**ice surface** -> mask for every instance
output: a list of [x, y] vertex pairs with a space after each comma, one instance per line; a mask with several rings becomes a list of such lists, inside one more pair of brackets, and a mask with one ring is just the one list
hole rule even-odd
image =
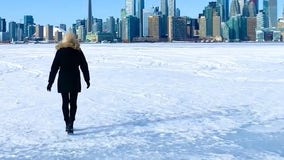
[[[54, 45], [0, 45], [0, 159], [116, 159], [143, 159], [147, 160], [168, 159], [178, 160], [185, 159], [195, 160], [204, 159], [220, 159], [224, 160], [251, 159], [280, 160], [284, 158], [284, 44], [280, 43], [205, 44], [177, 43], [162, 43], [142, 44], [83, 44], [82, 48], [89, 64], [91, 79], [91, 89], [83, 89], [79, 96], [77, 117], [75, 124], [75, 136], [66, 136], [61, 106], [61, 97], [57, 92], [55, 83], [51, 93], [46, 91], [47, 79], [55, 51]], [[83, 87], [87, 86], [82, 82]]]

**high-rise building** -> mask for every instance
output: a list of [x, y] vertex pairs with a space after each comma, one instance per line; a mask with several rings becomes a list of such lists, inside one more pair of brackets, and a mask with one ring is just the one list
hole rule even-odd
[[36, 31], [35, 38], [41, 40], [45, 39], [44, 38], [44, 26], [40, 25], [36, 25]]
[[23, 41], [24, 35], [24, 24], [20, 23], [17, 23], [16, 39], [16, 41]]
[[168, 16], [170, 16], [175, 17], [176, 15], [176, 0], [168, 0]]
[[240, 14], [243, 15], [243, 11], [246, 1], [247, 0], [238, 0], [239, 2], [240, 10]]
[[217, 0], [218, 5], [220, 5], [221, 9], [221, 15], [220, 13], [221, 19], [222, 22], [226, 22], [229, 18], [229, 0]]
[[66, 24], [60, 24], [59, 28], [65, 31], [67, 31], [67, 27]]
[[168, 0], [161, 0], [161, 7], [160, 5], [161, 9], [162, 15], [168, 16]]
[[138, 37], [139, 35], [139, 19], [136, 17], [132, 16], [128, 16], [122, 20], [122, 41], [125, 42], [132, 42], [134, 37]]
[[94, 21], [93, 28], [93, 32], [98, 33], [102, 33], [103, 31], [103, 20], [102, 19], [94, 18], [93, 21]]
[[168, 40], [171, 41], [175, 41], [173, 40], [180, 41], [186, 41], [187, 39], [187, 17], [177, 17], [169, 16], [169, 32]]
[[149, 17], [154, 15], [154, 7], [150, 9], [144, 9], [143, 12], [143, 37], [145, 37], [149, 36], [149, 22], [148, 24], [149, 20]]
[[161, 6], [162, 21], [162, 37], [167, 37], [168, 35], [168, 21], [169, 9], [168, 0], [161, 0], [161, 4], [160, 8]]
[[248, 7], [249, 17], [255, 17], [257, 13], [256, 6], [254, 2], [252, 1], [251, 0], [248, 4]]
[[161, 16], [150, 16], [149, 18], [148, 16], [149, 26], [149, 36], [152, 37], [155, 41], [159, 41], [161, 36], [161, 31], [162, 25], [161, 25], [162, 20]]
[[54, 40], [53, 35], [53, 25], [46, 25], [45, 30], [46, 34], [44, 35], [46, 36], [45, 39], [46, 41], [50, 41]]
[[251, 0], [249, 1], [254, 2], [256, 11], [256, 15], [258, 13], [259, 9], [259, 0]]
[[277, 0], [269, 0], [268, 11], [269, 27], [276, 27], [277, 25]]
[[145, 1], [143, 0], [138, 0], [138, 11], [139, 25], [139, 36], [142, 37], [143, 35], [143, 10], [145, 6]]
[[206, 38], [207, 37], [206, 34], [207, 36], [206, 29], [206, 25], [207, 27], [206, 21], [206, 17], [205, 16], [201, 16], [199, 19], [199, 38], [202, 39]]
[[[206, 6], [203, 12], [204, 17], [205, 15], [206, 23], [206, 37], [212, 37], [213, 35], [213, 31], [214, 29], [216, 26], [216, 24], [213, 23], [213, 17], [219, 16], [220, 17], [221, 10], [221, 6], [216, 2], [209, 2], [208, 6]], [[220, 27], [221, 27], [221, 24], [218, 24], [217, 26]], [[219, 30], [217, 29], [215, 29], [215, 30]]]
[[240, 5], [238, 0], [232, 0], [230, 8], [230, 17], [236, 16], [240, 14], [241, 13], [240, 10]]
[[115, 23], [115, 18], [111, 16], [108, 18], [107, 17], [106, 24], [106, 32], [109, 33], [114, 37], [116, 36]]
[[246, 40], [251, 41], [256, 41], [256, 31], [255, 31], [257, 23], [256, 17], [247, 17], [247, 35], [248, 39]]
[[24, 18], [24, 37], [26, 38], [30, 38], [30, 36], [34, 33], [29, 33], [29, 26], [33, 26], [34, 24], [34, 19], [32, 15], [25, 15]]
[[6, 20], [5, 19], [0, 17], [0, 32], [6, 32]]
[[92, 1], [90, 0], [88, 2], [88, 13], [87, 28], [87, 32], [92, 32], [93, 19], [92, 12]]
[[55, 42], [59, 42], [62, 41], [63, 37], [62, 32], [58, 31], [56, 31], [55, 34], [54, 38]]
[[13, 41], [11, 40], [15, 41], [16, 40], [16, 36], [17, 26], [16, 22], [9, 22], [9, 27], [10, 41]]
[[136, 16], [136, 0], [126, 0], [125, 2], [126, 16]]
[[221, 17], [217, 15], [214, 15], [213, 18], [213, 30], [212, 35], [214, 38], [219, 37], [221, 37]]
[[256, 29], [259, 30], [264, 29], [262, 28], [267, 28], [268, 26], [267, 22], [268, 22], [266, 18], [267, 17], [264, 11], [262, 10], [260, 10], [257, 15], [257, 22]]

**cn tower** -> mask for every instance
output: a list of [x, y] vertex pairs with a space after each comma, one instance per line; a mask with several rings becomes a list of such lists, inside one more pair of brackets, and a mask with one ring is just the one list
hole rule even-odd
[[93, 17], [92, 16], [92, 2], [93, 1], [89, 0], [88, 5], [88, 12], [87, 27], [87, 32], [92, 32]]

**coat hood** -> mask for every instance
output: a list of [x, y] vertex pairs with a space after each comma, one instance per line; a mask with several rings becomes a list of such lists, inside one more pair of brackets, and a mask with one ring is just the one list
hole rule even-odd
[[78, 50], [82, 50], [80, 48], [80, 44], [78, 43], [74, 43], [76, 44], [69, 42], [61, 42], [57, 45], [56, 46], [57, 51], [58, 50], [64, 48], [70, 48], [68, 47]]
[[77, 50], [81, 50], [80, 48], [80, 44], [78, 40], [77, 40], [75, 35], [71, 33], [66, 33], [63, 40], [57, 45], [56, 44], [56, 49], [58, 50], [62, 48], [66, 48], [70, 47]]

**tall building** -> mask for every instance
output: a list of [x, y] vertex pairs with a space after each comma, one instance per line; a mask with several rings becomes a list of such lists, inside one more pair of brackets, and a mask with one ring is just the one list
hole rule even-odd
[[115, 18], [111, 16], [108, 18], [107, 17], [106, 24], [106, 32], [109, 33], [114, 37], [116, 36], [115, 23]]
[[60, 24], [59, 28], [65, 31], [67, 31], [67, 27], [66, 24]]
[[154, 12], [154, 8], [150, 8], [152, 9], [144, 9], [143, 12], [143, 37], [145, 37], [149, 36], [149, 22], [148, 24], [149, 20], [149, 17], [154, 15], [153, 12]]
[[246, 1], [247, 0], [237, 0], [239, 1], [240, 9], [240, 14], [243, 15], [243, 11]]
[[87, 32], [92, 32], [93, 19], [92, 12], [92, 1], [90, 0], [88, 2], [88, 12], [87, 27]]
[[125, 6], [126, 12], [126, 16], [136, 16], [136, 0], [126, 0], [125, 3], [126, 1]]
[[93, 32], [98, 33], [102, 33], [103, 31], [103, 20], [102, 19], [94, 18], [93, 21], [94, 21], [93, 28]]
[[256, 17], [248, 17], [247, 20], [247, 35], [248, 39], [246, 40], [251, 41], [256, 41], [256, 31], [255, 31], [257, 23]]
[[44, 38], [44, 26], [40, 25], [36, 25], [36, 31], [35, 38], [41, 40], [45, 39]]
[[214, 38], [219, 37], [221, 37], [221, 17], [217, 15], [214, 15], [213, 18], [213, 30], [212, 35]]
[[122, 41], [125, 42], [132, 42], [134, 37], [138, 37], [139, 35], [139, 19], [136, 17], [132, 16], [128, 16], [122, 20]]
[[269, 0], [268, 15], [269, 23], [269, 27], [276, 27], [277, 25], [277, 0]]
[[161, 4], [160, 8], [161, 6], [162, 21], [162, 37], [167, 37], [168, 35], [168, 21], [169, 9], [168, 0], [161, 0]]
[[45, 37], [46, 35], [45, 39], [46, 41], [50, 41], [54, 40], [53, 35], [53, 26], [51, 25], [46, 25], [45, 32], [46, 32]]
[[207, 26], [206, 21], [206, 17], [205, 16], [201, 16], [199, 19], [199, 38], [202, 39], [206, 38], [207, 37], [206, 34], [207, 36], [206, 29], [206, 24]]
[[221, 9], [221, 14], [220, 14], [222, 22], [226, 22], [229, 18], [229, 0], [217, 0], [218, 5], [220, 5]]
[[23, 41], [24, 35], [24, 24], [20, 23], [17, 23], [16, 39], [16, 41]]
[[145, 1], [143, 0], [138, 0], [138, 11], [139, 25], [139, 36], [142, 37], [143, 35], [143, 10], [145, 6]]
[[180, 41], [186, 41], [187, 39], [187, 17], [177, 17], [169, 16], [169, 32], [168, 40], [171, 41], [175, 41], [173, 40]]
[[6, 20], [0, 17], [0, 32], [6, 32]]
[[34, 25], [34, 21], [33, 16], [29, 15], [25, 15], [24, 18], [24, 37], [30, 38], [30, 37], [32, 34], [33, 33], [29, 33], [29, 26], [33, 26]]
[[258, 13], [259, 9], [259, 0], [249, 0], [255, 4], [256, 13]]
[[249, 17], [255, 17], [257, 13], [256, 6], [254, 2], [252, 1], [251, 0], [248, 4], [248, 7]]
[[55, 42], [60, 42], [61, 40], [62, 42], [63, 36], [62, 32], [58, 31], [56, 31], [55, 34], [54, 38]]
[[16, 22], [9, 22], [9, 27], [10, 41], [13, 41], [11, 40], [15, 41], [16, 40], [16, 36], [17, 26]]
[[260, 10], [257, 15], [257, 22], [256, 29], [259, 30], [264, 29], [262, 28], [267, 28], [268, 26], [267, 22], [269, 21], [265, 18], [267, 18], [266, 13], [262, 10]]
[[176, 0], [168, 0], [168, 16], [170, 16], [175, 17], [176, 15]]
[[151, 16], [148, 18], [149, 22], [149, 28], [148, 33], [149, 31], [149, 36], [153, 38], [155, 41], [159, 41], [161, 36], [161, 32], [162, 26], [161, 24], [162, 20], [161, 16]]
[[240, 5], [238, 0], [232, 0], [230, 8], [230, 17], [236, 16], [240, 14], [241, 13], [240, 10]]
[[[219, 18], [220, 16], [221, 10], [221, 6], [216, 2], [209, 2], [209, 5], [205, 7], [205, 8], [203, 12], [204, 17], [205, 15], [206, 23], [206, 37], [213, 37], [213, 31], [215, 27], [221, 27], [221, 24], [215, 24], [218, 22], [214, 22], [214, 17], [218, 16]], [[217, 29], [216, 29], [214, 30], [219, 30]]]

